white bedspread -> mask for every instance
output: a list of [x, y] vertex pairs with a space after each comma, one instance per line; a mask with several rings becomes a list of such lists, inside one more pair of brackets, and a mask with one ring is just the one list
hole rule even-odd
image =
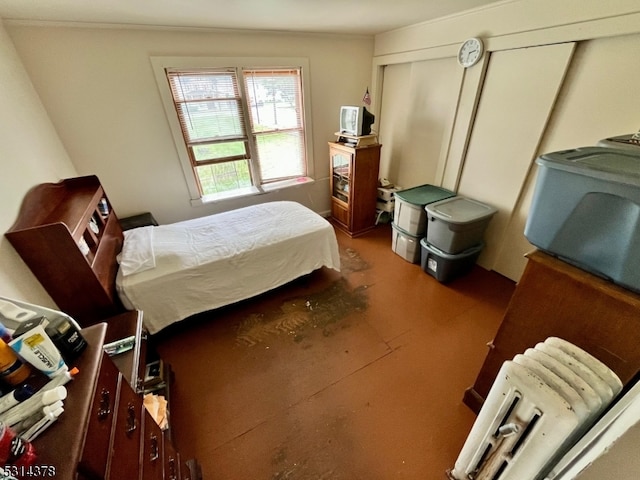
[[117, 292], [126, 308], [143, 310], [145, 327], [154, 334], [169, 325], [197, 313], [209, 310], [249, 298], [284, 284], [324, 266], [339, 270], [340, 262], [335, 232], [329, 222], [311, 210], [295, 202], [282, 201], [261, 204], [205, 217], [167, 225], [139, 228], [125, 232], [125, 243], [121, 256], [121, 264], [116, 281]]

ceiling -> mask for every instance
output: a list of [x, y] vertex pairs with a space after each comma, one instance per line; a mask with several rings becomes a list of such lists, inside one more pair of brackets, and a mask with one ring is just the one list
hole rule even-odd
[[215, 28], [302, 32], [333, 33], [371, 35], [476, 8], [495, 2], [495, 0], [109, 0], [105, 1], [87, 0], [0, 0], [0, 17], [6, 20], [20, 20], [157, 26]]

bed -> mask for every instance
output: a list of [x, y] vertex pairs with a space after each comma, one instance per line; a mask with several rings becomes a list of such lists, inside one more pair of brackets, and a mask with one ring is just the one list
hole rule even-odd
[[172, 324], [197, 313], [214, 309], [246, 299], [280, 286], [322, 267], [340, 271], [340, 261], [334, 229], [326, 219], [299, 203], [287, 201], [265, 203], [204, 217], [167, 225], [139, 227], [124, 232], [125, 238], [122, 251], [119, 256], [119, 268], [116, 278], [116, 291], [125, 308], [143, 310], [145, 327], [153, 334]]

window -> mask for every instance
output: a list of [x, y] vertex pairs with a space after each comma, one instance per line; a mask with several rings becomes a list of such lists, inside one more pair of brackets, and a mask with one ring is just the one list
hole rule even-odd
[[186, 161], [188, 172], [192, 178], [196, 190], [191, 192], [194, 199], [225, 197], [248, 192], [260, 192], [283, 181], [309, 177], [309, 131], [306, 127], [308, 115], [304, 108], [303, 66], [245, 66], [236, 61], [225, 61], [232, 66], [167, 66], [167, 60], [159, 57], [153, 62], [156, 69], [156, 78], [161, 65], [165, 88], [170, 94], [171, 112], [167, 112], [179, 128], [179, 137], [174, 131], [174, 138]]

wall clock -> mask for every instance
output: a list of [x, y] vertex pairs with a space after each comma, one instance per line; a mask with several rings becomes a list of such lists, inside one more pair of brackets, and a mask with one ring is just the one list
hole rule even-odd
[[467, 68], [473, 66], [481, 59], [484, 52], [484, 46], [482, 40], [474, 37], [467, 40], [460, 46], [457, 57], [458, 63], [463, 67]]

